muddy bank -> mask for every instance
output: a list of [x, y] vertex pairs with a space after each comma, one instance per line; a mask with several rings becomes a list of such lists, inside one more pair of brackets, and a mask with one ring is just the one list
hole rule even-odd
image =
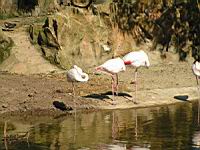
[[111, 79], [105, 75], [94, 75], [88, 71], [90, 78], [89, 82], [85, 83], [76, 84], [76, 97], [73, 99], [72, 93], [71, 84], [66, 81], [65, 73], [58, 73], [31, 75], [28, 76], [15, 74], [11, 74], [3, 72], [0, 73], [0, 114], [16, 114], [16, 112], [22, 113], [41, 114], [48, 114], [63, 113], [63, 111], [55, 107], [54, 103], [58, 102], [67, 109], [71, 110], [75, 107], [79, 110], [87, 110], [112, 109], [119, 109], [145, 107], [172, 104], [178, 102], [185, 102], [181, 100], [174, 99], [174, 96], [181, 95], [188, 95], [188, 102], [197, 99], [198, 95], [196, 86], [196, 82], [191, 70], [191, 63], [185, 62], [173, 64], [165, 63], [153, 65], [150, 69], [143, 68], [139, 69], [138, 84], [138, 104], [134, 104], [130, 99], [134, 99], [134, 85], [130, 83], [133, 78], [134, 69], [128, 68], [126, 72], [119, 74], [119, 81], [120, 79], [119, 90], [120, 94], [115, 100], [115, 105], [112, 104], [111, 85]]

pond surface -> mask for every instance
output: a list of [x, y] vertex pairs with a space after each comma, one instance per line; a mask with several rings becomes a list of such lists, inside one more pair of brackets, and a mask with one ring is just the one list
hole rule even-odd
[[[5, 143], [2, 139], [0, 143], [0, 149], [27, 150], [25, 149], [40, 150], [46, 149], [57, 150], [66, 150], [71, 149], [88, 150], [92, 149], [105, 150], [123, 150], [127, 149], [134, 150], [161, 150], [159, 149], [168, 150], [175, 150], [179, 149], [181, 150], [198, 149], [200, 142], [200, 125], [198, 125], [198, 113], [197, 109], [198, 105], [195, 101], [194, 103], [185, 102], [185, 103], [162, 107], [147, 108], [139, 109], [118, 110], [110, 111], [103, 111], [88, 113], [78, 113], [72, 115], [62, 116], [54, 118], [50, 117], [37, 117], [29, 116], [18, 118], [11, 118], [7, 119], [7, 134], [10, 138]], [[5, 120], [3, 118], [0, 123], [0, 138], [3, 139]], [[11, 136], [17, 134], [19, 135], [18, 138]], [[28, 134], [24, 134], [28, 131]]]

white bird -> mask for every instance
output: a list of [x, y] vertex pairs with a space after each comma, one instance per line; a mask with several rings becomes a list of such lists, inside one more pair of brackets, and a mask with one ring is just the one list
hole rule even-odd
[[118, 57], [118, 58], [108, 60], [104, 63], [101, 65], [97, 67], [96, 66], [96, 71], [101, 71], [111, 76], [112, 78], [112, 90], [113, 100], [114, 98], [114, 93], [115, 91], [117, 96], [118, 94], [118, 73], [122, 71], [125, 71], [126, 69], [124, 62], [121, 58]]
[[194, 75], [195, 75], [197, 80], [197, 85], [198, 83], [198, 78], [200, 78], [200, 62], [196, 61], [195, 60], [192, 66], [192, 68]]
[[[192, 69], [194, 74], [196, 78], [197, 86], [198, 94], [198, 98], [200, 98], [199, 82], [200, 74], [200, 62], [196, 60], [195, 60], [192, 66]], [[198, 123], [199, 125], [200, 117], [200, 102], [199, 100], [198, 109]]]
[[193, 137], [192, 136], [193, 147], [198, 148], [196, 149], [200, 148], [200, 131], [195, 131]]
[[74, 97], [75, 95], [75, 84], [73, 83], [78, 82], [86, 82], [90, 79], [89, 78], [88, 74], [84, 73], [82, 70], [82, 69], [75, 65], [73, 65], [73, 67], [68, 71], [67, 72], [67, 78], [68, 82], [71, 82], [72, 83], [73, 93]]
[[131, 52], [127, 54], [123, 57], [124, 64], [126, 65], [130, 65], [135, 68], [136, 68], [135, 71], [135, 76], [134, 74], [135, 78], [134, 80], [135, 86], [135, 103], [137, 103], [136, 98], [137, 100], [137, 74], [138, 68], [143, 66], [148, 67], [150, 66], [150, 64], [148, 56], [143, 50], [139, 50], [141, 51], [137, 51]]

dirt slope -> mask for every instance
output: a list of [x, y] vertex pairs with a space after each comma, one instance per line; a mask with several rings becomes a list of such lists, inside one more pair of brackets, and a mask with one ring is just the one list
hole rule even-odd
[[50, 72], [54, 71], [59, 70], [57, 67], [49, 63], [49, 61], [45, 60], [42, 56], [42, 55], [30, 42], [28, 33], [24, 30], [26, 30], [26, 28], [19, 28], [16, 30], [11, 32], [7, 32], [6, 35], [12, 38], [15, 44], [11, 51], [11, 53], [10, 57], [1, 64], [0, 65], [0, 70], [3, 71], [8, 71], [12, 73], [27, 74], [47, 73]]

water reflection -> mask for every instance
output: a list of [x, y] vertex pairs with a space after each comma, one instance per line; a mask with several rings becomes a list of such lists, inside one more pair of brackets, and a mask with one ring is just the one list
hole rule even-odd
[[[26, 118], [9, 118], [7, 125], [7, 135], [15, 134], [20, 132], [24, 133], [28, 130], [30, 134], [28, 141], [26, 139], [22, 139], [14, 141], [7, 140], [6, 146], [3, 141], [0, 144], [0, 149], [49, 149], [53, 150], [58, 149], [64, 150], [71, 149], [98, 149], [105, 150], [103, 149], [115, 150], [119, 149], [126, 150], [135, 150], [178, 149], [194, 149], [200, 147], [200, 129], [198, 123], [198, 102], [194, 103], [185, 103], [164, 107], [159, 107], [153, 108], [121, 110], [95, 112], [87, 114], [88, 113], [75, 113], [77, 114], [58, 118], [44, 117], [35, 118], [31, 116]], [[4, 118], [0, 124], [0, 131], [1, 137], [3, 140], [4, 130]]]

